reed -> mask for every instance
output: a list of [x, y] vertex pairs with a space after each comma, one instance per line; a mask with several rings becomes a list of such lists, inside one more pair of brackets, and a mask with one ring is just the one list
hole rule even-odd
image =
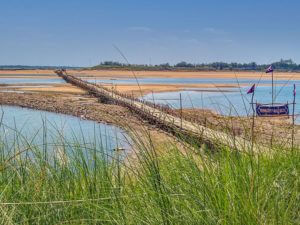
[[238, 152], [225, 146], [218, 145], [217, 151], [213, 151], [209, 146], [187, 145], [180, 149], [173, 143], [158, 146], [154, 144], [151, 135], [146, 131], [141, 134], [130, 131], [135, 157], [124, 158], [118, 153], [108, 152], [97, 139], [91, 144], [74, 137], [71, 141], [58, 132], [58, 138], [47, 144], [48, 127], [44, 126], [40, 131], [43, 136], [41, 145], [34, 144], [35, 137], [23, 137], [21, 132], [13, 128], [14, 138], [10, 140], [0, 128], [0, 224], [300, 224], [300, 196], [299, 192], [300, 182], [300, 156], [298, 148], [292, 150], [288, 147], [270, 147], [268, 154], [250, 154]]

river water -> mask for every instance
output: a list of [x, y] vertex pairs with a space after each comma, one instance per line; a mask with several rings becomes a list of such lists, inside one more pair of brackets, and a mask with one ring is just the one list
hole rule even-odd
[[[201, 89], [201, 91], [193, 90], [189, 90], [173, 92], [166, 92], [150, 94], [143, 96], [144, 99], [152, 102], [166, 104], [174, 108], [179, 109], [180, 107], [180, 93], [181, 95], [183, 108], [205, 108], [210, 109], [214, 111], [223, 115], [244, 116], [252, 114], [251, 101], [251, 94], [247, 94], [247, 92], [250, 87], [242, 87], [244, 88], [226, 89], [222, 88], [222, 91], [212, 91], [209, 89]], [[286, 86], [276, 86], [275, 103], [293, 103], [293, 85], [288, 85]], [[263, 103], [271, 103], [272, 95], [271, 86], [260, 86], [256, 88], [254, 98], [254, 102]], [[298, 114], [300, 113], [300, 104], [295, 104], [295, 113]], [[300, 95], [296, 95], [296, 103], [300, 101]], [[293, 105], [289, 105], [291, 114]], [[297, 123], [300, 123], [300, 118], [297, 118]]]
[[65, 83], [65, 81], [63, 79], [59, 78], [16, 78], [18, 77], [12, 78], [1, 78], [0, 76], [0, 84], [58, 84]]
[[[55, 149], [62, 144], [69, 147], [68, 149], [73, 151], [75, 147], [73, 146], [80, 146], [87, 151], [94, 149], [101, 151], [108, 155], [113, 155], [116, 148], [123, 148], [126, 150], [122, 152], [122, 158], [130, 149], [129, 138], [123, 130], [114, 126], [81, 119], [76, 117], [54, 113], [17, 107], [5, 106], [1, 106], [1, 112], [0, 139], [1, 147], [7, 151], [14, 149], [16, 149], [16, 145], [21, 146], [20, 149], [26, 147], [29, 143], [39, 149], [46, 150], [50, 155], [54, 148]], [[7, 154], [12, 154], [11, 152]]]

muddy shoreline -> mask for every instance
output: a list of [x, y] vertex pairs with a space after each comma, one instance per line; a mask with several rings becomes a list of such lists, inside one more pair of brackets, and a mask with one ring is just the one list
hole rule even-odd
[[118, 118], [125, 118], [129, 119], [129, 122], [137, 119], [133, 119], [131, 113], [127, 110], [119, 106], [114, 105], [110, 105], [100, 104], [96, 98], [93, 98], [87, 95], [80, 95], [60, 94], [58, 97], [52, 94], [44, 93], [10, 93], [9, 95], [6, 93], [0, 93], [0, 104], [3, 105], [23, 107], [31, 109], [40, 110], [70, 115], [78, 117], [82, 119], [86, 119], [101, 123], [113, 124], [118, 125]]
[[[98, 99], [86, 94], [37, 93], [23, 93], [22, 94], [16, 93], [0, 93], [0, 105], [23, 107], [35, 110], [40, 110], [74, 116], [84, 120], [89, 120], [100, 123], [110, 124], [118, 127], [126, 132], [127, 134], [135, 139], [143, 140], [148, 143], [150, 136], [153, 145], [158, 149], [164, 149], [160, 146], [169, 145], [175, 145], [179, 148], [182, 148], [182, 144], [172, 135], [143, 120], [126, 108], [116, 105], [100, 103]], [[136, 157], [137, 152], [134, 150], [130, 153], [130, 157]], [[0, 114], [1, 112], [1, 106], [0, 107]]]

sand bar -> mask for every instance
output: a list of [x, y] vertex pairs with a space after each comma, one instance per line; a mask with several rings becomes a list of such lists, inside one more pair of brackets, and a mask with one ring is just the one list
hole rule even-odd
[[[231, 79], [259, 79], [260, 77], [263, 79], [270, 79], [270, 74], [266, 74], [263, 72], [245, 71], [247, 72], [235, 71], [197, 71], [193, 72], [187, 71], [138, 71], [116, 70], [68, 70], [68, 73], [79, 76], [90, 77], [97, 77], [105, 79], [130, 78], [134, 78], [135, 76], [139, 78], [205, 78], [218, 79], [222, 78]], [[0, 76], [3, 75], [32, 75], [32, 77], [43, 75], [56, 76], [53, 70], [0, 70]], [[294, 72], [274, 72], [275, 79], [289, 79], [300, 80], [300, 73]]]

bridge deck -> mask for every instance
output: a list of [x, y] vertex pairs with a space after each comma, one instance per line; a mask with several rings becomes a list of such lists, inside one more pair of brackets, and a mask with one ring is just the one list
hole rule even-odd
[[235, 137], [232, 135], [211, 129], [195, 123], [177, 117], [167, 112], [160, 107], [156, 107], [143, 101], [137, 99], [131, 98], [125, 95], [102, 86], [97, 84], [93, 84], [82, 80], [74, 76], [70, 75], [63, 71], [56, 71], [56, 73], [66, 81], [81, 88], [86, 90], [90, 93], [98, 97], [114, 103], [120, 105], [124, 106], [134, 111], [140, 115], [144, 118], [162, 126], [167, 130], [173, 133], [182, 134], [195, 137], [202, 141], [212, 143], [219, 143], [230, 147], [240, 151], [247, 151], [251, 149], [251, 143], [248, 141], [240, 137]]

